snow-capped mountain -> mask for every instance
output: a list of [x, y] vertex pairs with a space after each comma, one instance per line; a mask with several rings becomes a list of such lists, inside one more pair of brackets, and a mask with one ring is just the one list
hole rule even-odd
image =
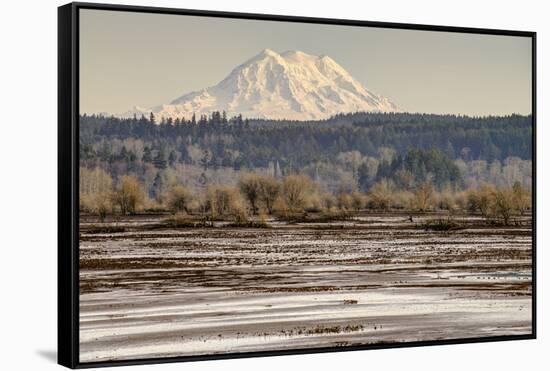
[[223, 80], [215, 86], [183, 95], [169, 103], [149, 109], [137, 107], [121, 115], [126, 117], [153, 112], [156, 117], [184, 117], [188, 119], [193, 115], [209, 114], [213, 111], [225, 111], [229, 117], [240, 114], [248, 118], [309, 120], [324, 119], [338, 113], [344, 113], [364, 111], [369, 112], [395, 112], [400, 110], [392, 101], [369, 91], [343, 68], [328, 56], [313, 56], [300, 51], [289, 51], [279, 54], [266, 48], [259, 54], [237, 67]]

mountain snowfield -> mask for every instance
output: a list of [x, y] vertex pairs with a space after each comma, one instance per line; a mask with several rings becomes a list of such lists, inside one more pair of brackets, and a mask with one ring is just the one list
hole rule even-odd
[[202, 114], [209, 114], [214, 111], [225, 111], [229, 117], [240, 114], [244, 117], [249, 118], [302, 120], [312, 120], [325, 119], [338, 113], [363, 112], [396, 112], [401, 111], [392, 101], [369, 91], [329, 56], [313, 56], [300, 51], [289, 51], [279, 54], [266, 48], [259, 54], [237, 67], [223, 80], [215, 86], [183, 95], [169, 103], [149, 109], [136, 107], [120, 116], [127, 117], [153, 112], [157, 118], [163, 117], [168, 118], [184, 117], [189, 120], [194, 113], [198, 117]]

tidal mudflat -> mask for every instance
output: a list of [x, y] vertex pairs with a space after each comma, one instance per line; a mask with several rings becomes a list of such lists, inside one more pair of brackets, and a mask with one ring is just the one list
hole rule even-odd
[[476, 216], [456, 216], [458, 227], [444, 232], [423, 228], [427, 221], [442, 217], [434, 214], [417, 214], [411, 223], [407, 215], [397, 213], [377, 214], [369, 213], [348, 220], [323, 223], [288, 223], [268, 220], [269, 228], [231, 227], [220, 222], [211, 227], [180, 228], [158, 227], [164, 216], [146, 215], [125, 217], [97, 224], [93, 217], [82, 216], [80, 238], [80, 358], [81, 362], [320, 347], [525, 334], [531, 333], [531, 224], [528, 216], [511, 227], [489, 226]]

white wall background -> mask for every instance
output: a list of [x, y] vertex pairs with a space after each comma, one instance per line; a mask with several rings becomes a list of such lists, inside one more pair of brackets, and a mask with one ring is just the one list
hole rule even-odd
[[[5, 370], [46, 370], [60, 368], [55, 363], [56, 341], [56, 177], [57, 165], [56, 120], [57, 48], [57, 6], [64, 2], [56, 0], [5, 1], [0, 12], [0, 175], [0, 272], [1, 276], [0, 337], [3, 346], [0, 355], [0, 367]], [[329, 2], [296, 0], [274, 0], [267, 2], [249, 0], [119, 1], [131, 4], [262, 13], [475, 27], [529, 30], [538, 32], [538, 228], [538, 326], [539, 340], [531, 341], [460, 345], [262, 358], [148, 366], [142, 366], [138, 369], [207, 371], [213, 368], [227, 370], [291, 370], [296, 369], [331, 370], [397, 369], [418, 370], [513, 370], [540, 369], [550, 348], [548, 320], [548, 289], [550, 265], [548, 259], [550, 196], [545, 190], [549, 180], [549, 172], [545, 165], [550, 159], [550, 147], [545, 145], [550, 138], [550, 128], [545, 120], [548, 107], [545, 92], [550, 83], [546, 68], [549, 62], [550, 44], [550, 25], [545, 2], [533, 0], [514, 1], [464, 0], [450, 2], [434, 0], [366, 0], [362, 1], [342, 0]]]

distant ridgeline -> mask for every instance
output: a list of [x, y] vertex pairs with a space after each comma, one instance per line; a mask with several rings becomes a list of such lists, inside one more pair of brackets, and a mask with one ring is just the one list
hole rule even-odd
[[295, 172], [305, 172], [316, 178], [341, 170], [349, 172], [353, 183], [364, 189], [380, 178], [392, 178], [399, 172], [407, 171], [413, 182], [429, 177], [438, 188], [448, 184], [461, 185], [470, 162], [478, 165], [485, 160], [488, 172], [490, 164], [532, 159], [532, 117], [517, 115], [497, 117], [472, 117], [448, 115], [394, 113], [369, 113], [339, 114], [327, 120], [317, 121], [246, 120], [241, 117], [227, 118], [224, 113], [215, 112], [209, 117], [157, 121], [154, 116], [128, 119], [100, 116], [80, 116], [80, 159], [85, 166], [101, 166], [110, 170], [115, 177], [121, 172], [134, 172], [139, 176], [141, 165], [152, 164], [156, 169], [161, 170], [181, 164], [195, 165], [205, 170], [222, 168], [243, 169], [271, 169], [275, 176]]

